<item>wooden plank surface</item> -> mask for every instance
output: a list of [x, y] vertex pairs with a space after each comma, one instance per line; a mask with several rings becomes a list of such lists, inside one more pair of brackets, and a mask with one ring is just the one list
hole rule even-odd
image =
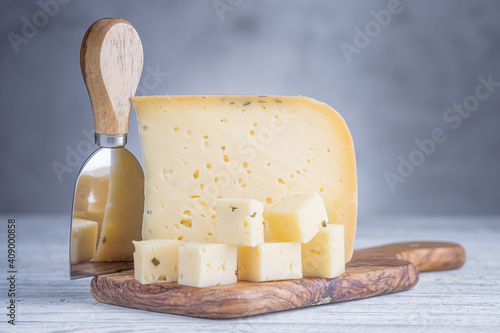
[[[432, 331], [449, 332], [496, 332], [500, 330], [500, 217], [381, 217], [359, 218], [356, 248], [371, 247], [386, 243], [427, 239], [460, 243], [467, 250], [467, 261], [461, 269], [449, 271], [421, 273], [419, 283], [412, 289], [406, 292], [335, 304], [230, 320], [217, 320], [193, 318], [137, 310], [103, 304], [95, 300], [89, 292], [90, 279], [70, 281], [68, 260], [69, 214], [65, 215], [24, 216], [20, 215], [0, 216], [4, 226], [0, 231], [1, 244], [5, 244], [7, 218], [16, 218], [18, 226], [17, 233], [17, 257], [18, 269], [17, 292], [18, 320], [15, 331], [7, 324], [5, 318], [0, 322], [0, 332], [52, 332], [56, 331], [73, 332], [81, 331], [120, 332], [147, 330], [151, 332], [309, 332], [317, 331], [424, 332]], [[6, 280], [2, 277], [0, 302], [6, 304]], [[6, 274], [6, 261], [1, 260], [2, 273]]]
[[353, 258], [347, 265], [345, 273], [334, 279], [312, 278], [256, 283], [241, 281], [235, 284], [225, 285], [206, 288], [195, 288], [172, 283], [142, 285], [134, 279], [133, 271], [97, 276], [92, 280], [91, 289], [93, 297], [104, 303], [151, 311], [195, 317], [220, 319], [221, 318], [234, 318], [346, 301], [383, 295], [407, 290], [414, 287], [418, 281], [420, 267], [424, 270], [441, 270], [461, 268], [465, 260], [465, 251], [461, 246], [453, 243], [423, 242], [408, 242], [355, 251]]

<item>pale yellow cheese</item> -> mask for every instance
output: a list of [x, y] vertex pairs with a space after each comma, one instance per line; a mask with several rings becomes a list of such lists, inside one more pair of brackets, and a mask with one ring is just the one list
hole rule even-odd
[[184, 243], [177, 240], [147, 240], [145, 241], [134, 241], [135, 251], [133, 255], [134, 259], [134, 271], [135, 279], [142, 284], [148, 284], [160, 282], [176, 282], [178, 278], [178, 247]]
[[264, 243], [263, 215], [263, 203], [256, 200], [250, 199], [230, 199], [222, 198], [216, 200], [216, 208], [218, 220], [216, 227], [216, 238], [217, 242], [236, 245], [255, 246]]
[[144, 180], [141, 166], [130, 152], [125, 149], [111, 149], [111, 164], [108, 199], [107, 202], [96, 254], [94, 261], [107, 261], [132, 260], [134, 251], [133, 240], [141, 240], [141, 230], [144, 199], [143, 188], [144, 190]]
[[[304, 97], [246, 96], [152, 96], [131, 98], [138, 117], [146, 180], [146, 196], [143, 232], [143, 239], [183, 237], [184, 241], [215, 241], [215, 228], [217, 221], [215, 201], [216, 197], [255, 199], [264, 203], [264, 217], [265, 221], [270, 208], [291, 192], [317, 192], [324, 199], [330, 223], [346, 225], [346, 261], [352, 256], [356, 226], [357, 202], [357, 186], [355, 157], [352, 139], [344, 120], [335, 110], [323, 103]], [[270, 239], [269, 227], [265, 226], [266, 241]]]
[[206, 287], [229, 284], [237, 282], [236, 272], [237, 266], [237, 246], [225, 244], [192, 242], [179, 247], [178, 261], [179, 267], [179, 275], [178, 284], [196, 287]]
[[102, 223], [104, 218], [104, 214], [107, 201], [109, 182], [109, 168], [98, 168], [100, 169], [87, 170], [79, 176], [78, 182], [76, 188], [74, 209], [73, 216], [75, 218], [85, 219], [97, 222], [99, 237], [102, 227]]
[[97, 234], [99, 239], [100, 232], [102, 227], [102, 223], [104, 218], [105, 209], [104, 208], [100, 209], [95, 209], [89, 205], [88, 209], [84, 211], [75, 211], [73, 215], [73, 218], [77, 218], [89, 220], [94, 221], [97, 223], [97, 229], [98, 227]]
[[311, 241], [306, 244], [302, 244], [302, 267], [304, 276], [314, 277], [333, 278], [345, 273], [345, 258], [344, 235], [344, 225], [329, 225], [321, 229]]
[[301, 247], [300, 243], [287, 242], [283, 243], [279, 242], [267, 242], [256, 247], [238, 246], [238, 279], [255, 282], [278, 280], [293, 279], [302, 278]]
[[92, 199], [89, 203], [89, 210], [93, 210], [95, 211], [100, 210], [104, 210], [107, 202], [109, 186], [109, 169], [104, 169], [102, 170], [97, 170], [93, 173], [91, 193], [92, 195]]
[[268, 214], [268, 224], [273, 238], [278, 241], [291, 242], [307, 243], [313, 238], [323, 225], [328, 223], [328, 217], [323, 200], [317, 193], [292, 193], [287, 195], [278, 203], [272, 208]]
[[97, 231], [97, 223], [93, 221], [86, 220], [75, 218], [72, 220], [71, 233], [71, 249], [70, 260], [72, 264], [76, 264], [82, 262], [90, 261], [94, 257], [96, 249]]
[[89, 198], [92, 186], [92, 182], [93, 178], [90, 174], [81, 174], [78, 179], [75, 192], [74, 205], [74, 211], [86, 211], [88, 207], [89, 202]]

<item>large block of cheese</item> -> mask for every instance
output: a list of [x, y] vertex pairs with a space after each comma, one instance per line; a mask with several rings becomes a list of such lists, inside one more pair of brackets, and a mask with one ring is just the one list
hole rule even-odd
[[277, 204], [272, 208], [268, 214], [268, 222], [271, 232], [272, 237], [277, 241], [307, 243], [313, 238], [323, 225], [328, 224], [328, 216], [322, 198], [316, 193], [292, 193], [287, 195]]
[[142, 219], [144, 200], [144, 180], [141, 166], [130, 152], [125, 149], [111, 149], [111, 165], [108, 196], [101, 230], [96, 253], [94, 261], [109, 261], [132, 260], [134, 249], [133, 240], [141, 240], [141, 235]]
[[[328, 105], [306, 97], [246, 96], [152, 96], [132, 98], [139, 124], [146, 178], [143, 235], [143, 239], [183, 237], [184, 241], [215, 241], [215, 226], [217, 222], [215, 201], [217, 197], [254, 199], [264, 202], [264, 220], [272, 206], [281, 200], [283, 196], [293, 192], [317, 192], [324, 200], [328, 215], [329, 223], [346, 225], [346, 260], [352, 257], [356, 225], [357, 203], [357, 186], [355, 156], [351, 135], [342, 117]], [[266, 240], [270, 239], [269, 228], [265, 226]]]
[[321, 229], [311, 241], [306, 244], [302, 244], [302, 267], [304, 276], [314, 277], [333, 278], [345, 273], [345, 258], [344, 235], [344, 225], [329, 225]]
[[145, 241], [134, 241], [135, 251], [133, 255], [134, 261], [134, 271], [135, 279], [142, 284], [149, 284], [159, 282], [176, 282], [178, 278], [178, 247], [184, 243], [177, 240], [147, 240]]
[[255, 282], [278, 280], [293, 279], [302, 278], [301, 249], [300, 243], [286, 242], [287, 243], [273, 242], [268, 242], [254, 247], [238, 246], [238, 279]]
[[256, 200], [250, 199], [232, 199], [222, 198], [216, 200], [218, 222], [216, 226], [216, 238], [217, 242], [236, 245], [255, 246], [264, 243], [263, 216], [263, 203]]
[[178, 284], [196, 287], [207, 287], [235, 283], [237, 282], [236, 270], [237, 268], [237, 247], [233, 245], [214, 243], [207, 243], [191, 242], [179, 247], [179, 275]]
[[72, 219], [71, 242], [71, 250], [70, 259], [72, 264], [76, 264], [82, 262], [88, 261], [94, 257], [96, 249], [97, 231], [97, 223], [93, 221], [86, 220], [77, 218]]

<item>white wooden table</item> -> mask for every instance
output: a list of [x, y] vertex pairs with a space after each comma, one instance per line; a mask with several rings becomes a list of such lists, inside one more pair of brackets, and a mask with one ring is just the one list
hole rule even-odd
[[[89, 290], [90, 278], [70, 282], [68, 262], [69, 221], [66, 215], [38, 216], [10, 216], [0, 215], [2, 226], [0, 233], [1, 274], [0, 332], [66, 332], [70, 331], [121, 332], [144, 330], [162, 332], [170, 331], [177, 332], [209, 331], [218, 332], [323, 332], [366, 331], [425, 332], [432, 331], [455, 332], [500, 331], [500, 217], [372, 217], [359, 220], [356, 248], [371, 247], [393, 242], [410, 241], [448, 241], [460, 243], [467, 251], [467, 263], [459, 270], [423, 273], [417, 286], [406, 292], [341, 303], [231, 320], [210, 320], [155, 313], [102, 304], [92, 297]], [[15, 328], [7, 323], [7, 244], [7, 218], [16, 218], [17, 230], [17, 279], [16, 283], [17, 315]]]

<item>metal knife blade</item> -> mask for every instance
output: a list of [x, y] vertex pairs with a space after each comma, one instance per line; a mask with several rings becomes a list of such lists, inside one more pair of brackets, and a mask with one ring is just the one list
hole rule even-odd
[[121, 19], [102, 19], [97, 21], [88, 29], [82, 42], [80, 62], [84, 79], [93, 107], [96, 144], [100, 147], [85, 162], [76, 180], [71, 225], [70, 254], [70, 278], [73, 279], [133, 269], [133, 247], [132, 240], [141, 240], [141, 234], [144, 198], [144, 177], [141, 165], [133, 155], [125, 149], [131, 105], [129, 98], [135, 94], [142, 73], [143, 59], [142, 44], [137, 33], [130, 23]]

